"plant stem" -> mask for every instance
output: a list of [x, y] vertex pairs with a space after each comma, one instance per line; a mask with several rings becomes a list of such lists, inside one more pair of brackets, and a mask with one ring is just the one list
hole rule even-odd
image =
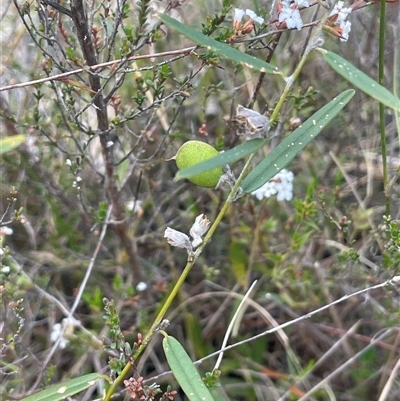
[[[388, 186], [388, 178], [387, 155], [386, 139], [385, 120], [385, 107], [381, 102], [379, 105], [380, 127], [381, 143], [382, 157], [383, 179], [384, 190], [385, 200], [385, 212], [386, 216], [390, 216], [390, 195], [387, 190]], [[378, 82], [384, 87], [384, 66], [385, 39], [386, 17], [386, 4], [385, 0], [382, 0], [380, 6], [380, 19], [379, 42], [379, 59]]]

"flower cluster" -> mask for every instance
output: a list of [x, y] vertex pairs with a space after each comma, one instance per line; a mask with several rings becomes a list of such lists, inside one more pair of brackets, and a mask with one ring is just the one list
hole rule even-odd
[[285, 27], [289, 29], [295, 28], [300, 31], [303, 26], [303, 22], [300, 13], [299, 8], [306, 8], [310, 6], [307, 0], [300, 0], [293, 2], [289, 0], [282, 0], [278, 5], [278, 19], [279, 23], [278, 28], [281, 29]]
[[328, 23], [327, 23], [329, 31], [337, 36], [339, 36], [341, 41], [347, 41], [348, 39], [349, 33], [351, 29], [351, 23], [346, 20], [348, 16], [351, 12], [353, 8], [344, 7], [344, 2], [339, 0], [333, 9], [329, 16]]
[[204, 214], [200, 214], [195, 220], [195, 222], [190, 229], [189, 233], [192, 238], [192, 240], [185, 234], [179, 231], [173, 229], [169, 227], [165, 230], [164, 238], [166, 238], [168, 243], [173, 246], [182, 248], [186, 249], [189, 255], [193, 254], [194, 249], [198, 247], [203, 241], [202, 238], [207, 231], [210, 225], [210, 222]]
[[[253, 31], [255, 22], [260, 25], [264, 24], [264, 19], [256, 14], [255, 12], [249, 9], [244, 10], [236, 8], [234, 10], [233, 23], [233, 27], [234, 35], [228, 41], [234, 41], [234, 40], [243, 36]], [[249, 19], [243, 23], [241, 22], [246, 15]]]
[[273, 178], [268, 182], [258, 189], [251, 194], [257, 197], [257, 199], [261, 200], [264, 198], [268, 198], [276, 194], [278, 201], [289, 200], [293, 199], [293, 180], [294, 176], [292, 172], [285, 169], [283, 169]]

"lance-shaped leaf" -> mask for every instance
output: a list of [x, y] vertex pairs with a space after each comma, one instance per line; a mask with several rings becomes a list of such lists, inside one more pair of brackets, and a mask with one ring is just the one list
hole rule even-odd
[[384, 87], [375, 81], [363, 72], [358, 69], [352, 64], [333, 52], [321, 50], [324, 58], [331, 67], [338, 73], [356, 87], [381, 103], [395, 110], [400, 111], [400, 99], [394, 95]]
[[26, 136], [22, 134], [18, 135], [16, 135], [0, 138], [0, 154], [13, 150], [26, 140]]
[[219, 55], [238, 63], [246, 65], [246, 66], [268, 74], [275, 74], [282, 75], [282, 73], [275, 67], [268, 63], [240, 51], [224, 43], [215, 40], [190, 27], [183, 24], [165, 14], [158, 14], [158, 16], [163, 23], [177, 31], [192, 40], [199, 45], [203, 46], [213, 51]]
[[163, 343], [164, 351], [169, 365], [177, 381], [190, 401], [214, 401], [214, 400], [209, 390], [202, 380], [198, 372], [189, 356], [179, 342], [173, 337], [167, 335], [166, 333], [162, 332], [164, 336]]
[[306, 145], [320, 133], [323, 129], [342, 109], [350, 100], [354, 96], [355, 90], [346, 90], [320, 109], [315, 113], [290, 135], [286, 138], [259, 164], [252, 170], [244, 180], [242, 184], [243, 192], [250, 193], [259, 188], [271, 179], [289, 163]]
[[175, 178], [178, 180], [179, 179], [187, 178], [213, 169], [217, 167], [221, 167], [234, 162], [238, 160], [242, 159], [261, 148], [266, 142], [266, 139], [257, 138], [247, 141], [236, 147], [227, 151], [220, 153], [219, 155], [193, 166], [181, 170], [177, 173]]
[[21, 401], [57, 401], [65, 399], [86, 389], [90, 387], [96, 383], [103, 375], [96, 373], [92, 373], [87, 375], [64, 382], [50, 387], [44, 390], [22, 399]]

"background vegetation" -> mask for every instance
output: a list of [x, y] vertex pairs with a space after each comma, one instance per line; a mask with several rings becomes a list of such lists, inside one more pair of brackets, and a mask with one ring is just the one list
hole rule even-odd
[[[269, 21], [271, 2], [187, 1], [104, 1], [60, 3], [4, 0], [1, 4], [1, 65], [0, 120], [2, 137], [26, 134], [28, 140], [17, 149], [1, 155], [2, 267], [0, 273], [1, 312], [0, 333], [1, 365], [1, 400], [20, 399], [49, 385], [97, 371], [115, 378], [129, 361], [130, 349], [146, 334], [186, 263], [186, 251], [169, 246], [163, 235], [167, 226], [188, 233], [196, 217], [202, 212], [213, 222], [229, 194], [229, 187], [216, 190], [197, 187], [188, 181], [174, 181], [176, 164], [169, 160], [186, 140], [198, 139], [225, 151], [242, 142], [232, 121], [239, 104], [270, 115], [284, 88], [284, 80], [235, 64], [201, 48], [193, 51], [193, 42], [162, 24], [154, 11], [165, 12], [184, 23], [221, 41], [232, 37], [232, 7], [252, 8], [267, 21], [263, 31], [251, 32], [246, 38], [278, 28]], [[179, 340], [194, 361], [219, 350], [238, 302], [254, 280], [258, 280], [248, 305], [238, 320], [230, 344], [241, 341], [329, 304], [345, 295], [382, 283], [400, 274], [399, 115], [387, 107], [383, 116], [376, 101], [357, 90], [355, 97], [324, 131], [288, 167], [294, 174], [294, 196], [291, 202], [245, 195], [232, 203], [211, 240], [200, 255], [166, 316], [171, 325], [165, 330]], [[400, 396], [400, 288], [390, 284], [350, 298], [297, 323], [227, 351], [222, 361], [218, 398], [228, 400], [398, 400]], [[298, 125], [350, 85], [315, 52], [309, 57], [284, 104], [270, 142], [255, 158], [255, 165]], [[378, 77], [379, 4], [366, 4], [351, 14], [352, 29], [347, 43], [325, 31], [323, 47], [336, 52], [377, 81]], [[291, 74], [298, 64], [312, 29], [306, 26], [299, 31], [283, 29], [260, 40], [239, 41], [234, 46], [278, 67], [286, 76]], [[185, 400], [172, 375], [158, 376], [169, 370], [161, 345], [162, 336], [156, 334], [126, 378], [148, 386], [156, 382], [162, 390], [155, 398]], [[384, 86], [395, 92], [400, 82], [399, 53], [399, 2], [386, 4], [384, 60]], [[101, 399], [105, 381], [69, 399], [84, 400]], [[301, 13], [304, 21], [316, 21], [325, 10], [316, 4]], [[81, 72], [21, 87], [17, 85], [75, 70]], [[155, 387], [130, 393], [136, 399], [151, 399]], [[214, 368], [215, 356], [200, 364], [202, 375]], [[122, 385], [113, 399], [128, 399], [129, 395]], [[245, 164], [241, 160], [231, 166], [237, 176]], [[69, 313], [77, 320], [63, 328]], [[386, 146], [387, 158], [382, 166], [382, 146]], [[92, 74], [87, 66], [102, 64]]]

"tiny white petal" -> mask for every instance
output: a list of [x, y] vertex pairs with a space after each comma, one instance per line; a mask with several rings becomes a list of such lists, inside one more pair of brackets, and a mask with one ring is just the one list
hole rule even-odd
[[309, 7], [309, 5], [308, 0], [298, 0], [297, 2], [297, 6], [300, 7], [305, 7], [305, 8]]
[[106, 143], [106, 147], [109, 148], [113, 146], [114, 144], [114, 142], [113, 141], [109, 141]]
[[262, 24], [264, 23], [264, 19], [256, 14], [253, 10], [247, 8], [245, 14], [251, 19], [256, 22], [260, 24]]
[[142, 281], [137, 284], [136, 289], [137, 291], [142, 292], [146, 290], [147, 288], [147, 283], [146, 283]]
[[67, 159], [65, 163], [67, 166], [72, 166], [72, 163], [70, 159]]
[[82, 180], [83, 179], [79, 176], [76, 177], [76, 182], [81, 182]]
[[241, 22], [242, 19], [245, 14], [245, 11], [241, 9], [235, 8], [234, 9], [234, 15], [233, 20], [236, 21]]
[[13, 230], [9, 227], [5, 226], [0, 228], [0, 235], [11, 235], [13, 234]]

